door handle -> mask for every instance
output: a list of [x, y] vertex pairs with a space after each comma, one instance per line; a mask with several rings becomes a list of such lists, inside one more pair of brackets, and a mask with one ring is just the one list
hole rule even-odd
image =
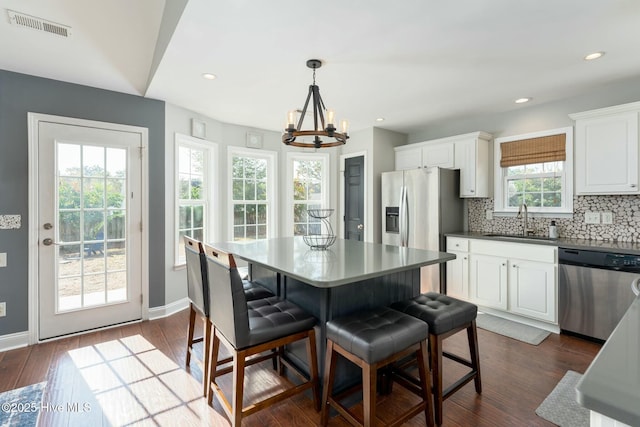
[[50, 238], [46, 238], [41, 242], [46, 246], [55, 245], [59, 245], [59, 243], [55, 242]]
[[358, 224], [357, 227], [358, 230], [363, 230], [364, 227], [363, 224]]

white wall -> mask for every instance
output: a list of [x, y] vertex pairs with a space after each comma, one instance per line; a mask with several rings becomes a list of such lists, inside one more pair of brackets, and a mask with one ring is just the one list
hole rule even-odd
[[[281, 235], [285, 226], [286, 190], [286, 157], [285, 153], [289, 151], [314, 152], [316, 149], [302, 149], [285, 146], [281, 141], [281, 133], [224, 123], [201, 115], [192, 111], [167, 103], [165, 122], [165, 168], [166, 172], [165, 189], [166, 220], [165, 225], [166, 240], [165, 251], [166, 278], [165, 295], [165, 304], [169, 305], [187, 297], [186, 276], [184, 267], [174, 267], [174, 239], [176, 223], [174, 198], [175, 194], [175, 154], [174, 139], [176, 133], [191, 135], [191, 120], [194, 118], [205, 123], [206, 127], [205, 140], [217, 143], [219, 156], [215, 182], [219, 199], [218, 220], [215, 225], [214, 233], [216, 241], [226, 241], [231, 239], [228, 229], [228, 193], [227, 146], [246, 147], [247, 131], [262, 137], [262, 149], [277, 152], [276, 168], [278, 181], [276, 187], [278, 231]], [[330, 207], [338, 208], [338, 197], [339, 169], [338, 164], [339, 148], [326, 148], [321, 151], [330, 154], [329, 184], [331, 193]], [[337, 223], [337, 214], [332, 217], [334, 229]]]

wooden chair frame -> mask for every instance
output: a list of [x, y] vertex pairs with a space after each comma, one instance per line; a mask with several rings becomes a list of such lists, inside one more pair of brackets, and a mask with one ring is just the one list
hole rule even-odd
[[[433, 404], [430, 374], [427, 365], [427, 352], [426, 341], [422, 341], [381, 361], [370, 364], [328, 339], [327, 345], [323, 383], [323, 401], [321, 419], [321, 426], [327, 426], [329, 416], [329, 406], [333, 407], [341, 415], [353, 425], [367, 427], [374, 426], [376, 422], [376, 410], [377, 376], [379, 370], [412, 354], [416, 355], [420, 381], [417, 385], [399, 378], [392, 377], [393, 380], [423, 399], [420, 403], [412, 407], [391, 423], [390, 426], [399, 426], [424, 410], [428, 426], [433, 426]], [[337, 395], [332, 395], [332, 391], [335, 373], [335, 368], [338, 353], [362, 369], [363, 382]], [[363, 390], [363, 420], [359, 419], [353, 412], [340, 403], [341, 399], [361, 389]]]

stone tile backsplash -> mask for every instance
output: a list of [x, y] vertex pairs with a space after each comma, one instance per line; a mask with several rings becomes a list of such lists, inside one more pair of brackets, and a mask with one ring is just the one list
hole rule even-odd
[[[602, 195], [604, 196], [574, 196], [574, 213], [573, 218], [547, 218], [537, 217], [535, 213], [530, 214], [529, 227], [534, 229], [536, 235], [547, 236], [551, 219], [556, 221], [559, 237], [574, 238], [592, 240], [606, 240], [622, 242], [640, 242], [640, 196]], [[492, 220], [486, 220], [486, 211], [494, 209], [494, 202], [492, 198], [484, 199], [468, 199], [469, 231], [514, 234], [522, 233], [522, 220], [514, 217], [502, 217], [494, 216]], [[613, 224], [585, 224], [584, 219], [585, 212], [613, 212]]]

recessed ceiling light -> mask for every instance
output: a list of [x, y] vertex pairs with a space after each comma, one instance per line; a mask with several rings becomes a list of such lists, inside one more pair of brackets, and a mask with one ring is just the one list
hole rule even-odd
[[202, 77], [209, 80], [213, 80], [216, 79], [216, 75], [211, 73], [204, 73], [203, 72]]
[[584, 57], [584, 60], [591, 61], [589, 60], [594, 60], [602, 57], [605, 53], [606, 52], [596, 52], [589, 54]]
[[377, 122], [383, 122], [385, 119], [386, 118], [380, 117], [379, 117], [374, 120]]
[[528, 102], [532, 100], [532, 98], [530, 97], [525, 97], [517, 99], [514, 102], [519, 104]]

